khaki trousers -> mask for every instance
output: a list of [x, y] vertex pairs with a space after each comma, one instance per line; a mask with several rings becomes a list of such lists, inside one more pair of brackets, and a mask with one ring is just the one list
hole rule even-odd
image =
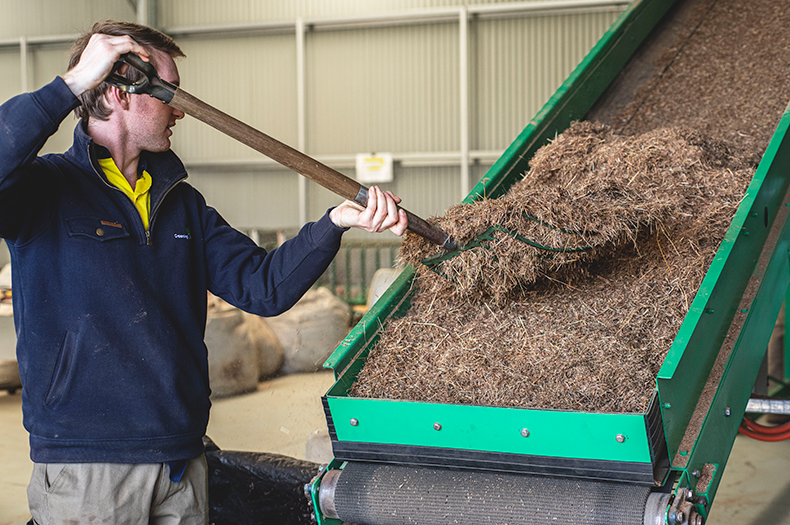
[[177, 525], [208, 525], [208, 495], [207, 468], [205, 456], [201, 456], [190, 460], [180, 482], [174, 483], [169, 479], [170, 471], [168, 464], [123, 464], [101, 463], [63, 464], [35, 464], [28, 491], [30, 511], [36, 525], [84, 524]]

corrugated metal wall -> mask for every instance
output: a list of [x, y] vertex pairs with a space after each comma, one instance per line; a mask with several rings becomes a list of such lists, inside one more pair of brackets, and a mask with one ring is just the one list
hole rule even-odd
[[[0, 101], [4, 101], [24, 90], [36, 89], [48, 83], [56, 76], [65, 72], [67, 64], [71, 38], [89, 29], [96, 21], [110, 19], [135, 21], [135, 8], [126, 0], [71, 0], [67, 2], [52, 0], [30, 0], [22, 2], [10, 0], [0, 0], [0, 10], [3, 14], [0, 18], [0, 74], [4, 80], [0, 84]], [[75, 119], [68, 118], [45, 146], [43, 152], [63, 151], [70, 146]], [[22, 56], [26, 57], [23, 65]]]
[[2, 72], [3, 82], [0, 82], [0, 100], [4, 101], [19, 93], [22, 85], [21, 74], [20, 54], [17, 48], [8, 47], [0, 50], [0, 72]]
[[367, 151], [417, 152], [434, 151], [455, 151], [459, 150], [458, 79], [458, 24], [441, 23], [353, 30], [315, 32], [308, 35], [306, 52], [307, 58], [307, 79], [308, 150], [317, 154], [353, 153]]
[[[182, 38], [178, 42], [188, 57], [179, 61], [182, 88], [204, 101], [289, 144], [295, 144], [297, 139], [297, 113], [295, 59], [295, 38], [293, 34], [238, 38]], [[260, 154], [188, 117], [178, 124], [174, 141], [182, 158], [190, 162], [235, 159], [258, 159]]]
[[[401, 195], [407, 208], [421, 216], [438, 215], [462, 198], [461, 161], [461, 26], [452, 8], [468, 3], [456, 0], [406, 0], [373, 2], [364, 0], [236, 0], [220, 2], [209, 0], [159, 0], [157, 16], [158, 26], [172, 31], [189, 57], [179, 63], [184, 90], [285, 142], [299, 148], [353, 177], [353, 155], [362, 152], [393, 152], [396, 158], [395, 181], [383, 186]], [[468, 185], [474, 184], [528, 122], [617, 17], [625, 5], [599, 3], [583, 9], [514, 12], [503, 17], [473, 14], [468, 21], [468, 110], [470, 166]], [[190, 179], [233, 225], [242, 228], [294, 228], [300, 221], [300, 177], [273, 165], [258, 154], [188, 117], [175, 128], [174, 147], [190, 168]], [[5, 15], [0, 25], [0, 66], [6, 80], [0, 89], [0, 100], [15, 95], [23, 84], [19, 48], [9, 41], [21, 37], [77, 33], [101, 18], [136, 20], [134, 9], [125, 0], [64, 2], [40, 0], [23, 4], [0, 0]], [[27, 47], [27, 88], [36, 88], [64, 70], [67, 45], [43, 46], [32, 41]], [[303, 214], [313, 220], [340, 199], [310, 182]], [[307, 18], [304, 38], [303, 85], [299, 85], [296, 19]], [[49, 151], [63, 150], [70, 144], [71, 120], [45, 148]], [[374, 14], [415, 13], [428, 15], [414, 20], [376, 20]], [[531, 2], [475, 2], [476, 6], [488, 4], [523, 6]], [[300, 123], [299, 87], [304, 88], [304, 117]], [[344, 18], [341, 28], [329, 26], [329, 18]], [[244, 24], [231, 32], [223, 24]], [[544, 6], [552, 2], [532, 2]]]
[[128, 0], [27, 0], [21, 1], [1, 0], [2, 14], [0, 18], [0, 39], [24, 37], [36, 37], [77, 33], [84, 31], [97, 21], [105, 19], [128, 20], [135, 21], [135, 10]]
[[592, 12], [583, 14], [544, 16], [529, 16], [481, 21], [474, 26], [477, 34], [474, 40], [475, 65], [470, 76], [474, 91], [472, 106], [477, 117], [472, 127], [472, 149], [499, 150], [509, 145], [614, 21], [614, 12]]
[[[526, 3], [545, 4], [552, 0], [529, 0], [518, 2], [507, 0], [326, 0], [224, 0], [220, 2], [213, 0], [160, 0], [159, 23], [164, 27], [187, 26], [197, 26], [205, 24], [229, 24], [268, 20], [288, 20], [300, 17], [322, 18], [372, 15], [413, 10], [473, 5], [518, 4]], [[564, 0], [556, 0], [560, 3]]]

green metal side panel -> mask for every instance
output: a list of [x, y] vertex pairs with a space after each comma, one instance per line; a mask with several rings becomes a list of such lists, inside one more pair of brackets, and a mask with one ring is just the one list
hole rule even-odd
[[[790, 280], [790, 232], [788, 188], [790, 184], [790, 106], [785, 112], [723, 242], [683, 323], [657, 378], [670, 457], [677, 452], [707, 377], [732, 324], [736, 326], [730, 336], [736, 338], [709, 407], [691, 449], [680, 452], [689, 459], [684, 469], [688, 485], [694, 487], [698, 478], [693, 472], [701, 472], [705, 463], [717, 466], [716, 476], [704, 492], [712, 502], [727, 461]], [[771, 252], [760, 257], [764, 245], [774, 246]], [[772, 227], [780, 231], [775, 239], [768, 238]], [[753, 300], [743, 299], [745, 290]]]
[[[778, 214], [790, 181], [787, 175], [790, 165], [790, 138], [786, 137], [789, 117], [786, 111], [734, 218], [663, 364], [657, 378], [670, 453], [676, 450], [695, 405], [692, 401], [697, 399], [734, 317], [740, 308], [740, 300], [748, 284], [755, 279], [756, 265], [774, 220]], [[785, 292], [785, 286], [775, 291], [780, 297], [774, 308], [758, 312], [766, 326], [766, 344]]]
[[[790, 337], [786, 337], [784, 340], [784, 367], [783, 376], [779, 378], [784, 383], [790, 376]], [[784, 320], [785, 326], [790, 326], [788, 319], [790, 315], [790, 310], [786, 306], [784, 313]], [[788, 288], [785, 293], [785, 305], [790, 304], [790, 288]]]
[[[646, 434], [644, 417], [640, 414], [616, 414], [537, 410], [439, 404], [371, 399], [329, 398], [328, 402], [332, 413], [338, 438], [344, 441], [430, 446], [459, 449], [559, 457], [651, 463], [651, 456]], [[579, 442], [585, 443], [584, 452], [579, 451]], [[618, 442], [618, 434], [624, 438], [622, 443]], [[528, 430], [528, 435], [521, 434], [524, 429]]]
[[[339, 440], [361, 440], [372, 443], [388, 443], [522, 453], [531, 455], [641, 462], [651, 462], [644, 414], [605, 414], [447, 405], [348, 398], [347, 393], [382, 328], [390, 318], [404, 315], [408, 309], [414, 270], [407, 268], [332, 354], [324, 366], [334, 370], [337, 381], [326, 395], [334, 422], [348, 422], [352, 418], [369, 423], [353, 427], [335, 424]], [[527, 170], [529, 161], [537, 149], [585, 115], [618, 74], [638, 47], [673, 4], [674, 0], [636, 0], [624, 11], [597, 44], [468, 196], [464, 202], [501, 196]], [[432, 430], [437, 416], [446, 419], [441, 431]], [[526, 426], [525, 420], [530, 424], [530, 438], [522, 438], [519, 431]], [[627, 439], [621, 444], [616, 441], [617, 434], [623, 434]], [[570, 434], [559, 429], [574, 429]]]

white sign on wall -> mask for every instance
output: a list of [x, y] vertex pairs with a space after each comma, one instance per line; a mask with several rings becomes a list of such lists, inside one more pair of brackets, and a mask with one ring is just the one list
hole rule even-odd
[[393, 178], [393, 163], [392, 154], [388, 153], [362, 153], [356, 155], [356, 177], [359, 182], [364, 183], [379, 183], [392, 182]]

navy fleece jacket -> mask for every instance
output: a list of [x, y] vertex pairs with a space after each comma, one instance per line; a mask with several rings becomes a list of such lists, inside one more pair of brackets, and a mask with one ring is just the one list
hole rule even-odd
[[166, 462], [201, 455], [210, 406], [207, 355], [204, 339], [207, 290], [246, 311], [269, 317], [289, 309], [325, 270], [338, 250], [343, 229], [336, 227], [327, 216], [304, 227], [297, 237], [268, 253], [226, 223], [185, 180], [187, 171], [173, 152], [143, 154], [142, 163], [152, 177], [150, 236], [131, 200], [107, 181], [95, 159], [110, 155], [76, 126], [73, 146], [64, 154], [36, 156], [43, 144], [78, 103], [63, 81], [58, 78], [38, 91], [18, 96], [0, 106], [0, 235], [6, 239], [11, 256], [18, 361], [22, 382], [24, 425], [30, 434], [31, 458], [36, 462]]

